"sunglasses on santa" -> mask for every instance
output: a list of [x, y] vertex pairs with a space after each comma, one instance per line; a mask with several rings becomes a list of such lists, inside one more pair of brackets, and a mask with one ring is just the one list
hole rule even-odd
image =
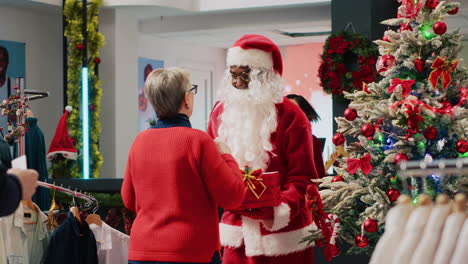
[[192, 92], [192, 90], [194, 94], [197, 94], [197, 91], [198, 85], [192, 85], [192, 88], [187, 92]]

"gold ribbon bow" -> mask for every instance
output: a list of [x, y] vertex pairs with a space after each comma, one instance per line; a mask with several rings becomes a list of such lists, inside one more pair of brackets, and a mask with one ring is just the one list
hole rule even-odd
[[[243, 179], [246, 184], [246, 189], [249, 189], [254, 195], [257, 199], [261, 199], [260, 198], [266, 190], [267, 188], [263, 182], [263, 180], [261, 177], [262, 173], [262, 169], [253, 170], [253, 171], [247, 166], [245, 166], [244, 170], [241, 170], [241, 171], [243, 175]], [[258, 187], [261, 189], [260, 191], [256, 188]]]

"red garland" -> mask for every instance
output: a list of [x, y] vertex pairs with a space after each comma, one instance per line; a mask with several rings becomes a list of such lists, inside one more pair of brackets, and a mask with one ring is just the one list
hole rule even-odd
[[[319, 68], [319, 77], [321, 81], [321, 85], [326, 93], [336, 95], [342, 96], [344, 91], [353, 92], [356, 90], [362, 90], [364, 84], [373, 82], [377, 76], [377, 72], [375, 68], [376, 59], [378, 54], [377, 49], [368, 38], [363, 35], [345, 32], [331, 35], [327, 40], [325, 44], [322, 56], [322, 62]], [[358, 71], [350, 71], [346, 68], [344, 55], [350, 53], [357, 55], [357, 63], [359, 67]]]
[[406, 99], [398, 102], [391, 106], [389, 107], [393, 108], [397, 107], [402, 104], [406, 103], [410, 103], [416, 105], [418, 105], [424, 107], [428, 109], [434, 113], [445, 114], [453, 114], [454, 109], [460, 106], [465, 102], [467, 94], [466, 88], [464, 87], [460, 89], [461, 95], [461, 97], [459, 101], [456, 105], [452, 106], [448, 106], [442, 102], [443, 106], [442, 107], [438, 109], [431, 106], [421, 101], [417, 100]]

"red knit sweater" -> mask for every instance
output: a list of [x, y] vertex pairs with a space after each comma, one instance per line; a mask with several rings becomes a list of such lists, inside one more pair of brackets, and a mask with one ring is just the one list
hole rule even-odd
[[149, 129], [142, 132], [137, 136], [132, 145], [129, 153], [124, 180], [121, 192], [124, 204], [128, 209], [136, 211], [137, 215], [131, 230], [129, 250], [129, 260], [140, 261], [196, 262], [209, 262], [214, 253], [220, 249], [217, 205], [226, 208], [234, 208], [240, 205], [244, 198], [245, 188], [239, 168], [231, 155], [226, 154], [220, 155], [214, 142], [207, 134], [199, 130], [183, 127]]

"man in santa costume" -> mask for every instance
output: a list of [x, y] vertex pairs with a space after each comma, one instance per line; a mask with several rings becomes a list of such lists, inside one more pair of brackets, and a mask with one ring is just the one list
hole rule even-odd
[[310, 234], [309, 230], [317, 229], [310, 214], [306, 209], [304, 196], [311, 179], [318, 178], [313, 162], [311, 127], [307, 118], [298, 106], [283, 97], [282, 60], [278, 47], [269, 39], [260, 35], [243, 35], [228, 51], [227, 56], [228, 69], [220, 93], [220, 100], [213, 108], [207, 132], [217, 140], [221, 140], [231, 148], [233, 156], [241, 168], [247, 166], [253, 170], [261, 169], [264, 173], [278, 172], [280, 179], [279, 206], [250, 209], [236, 209], [225, 211], [220, 224], [221, 243], [224, 247], [223, 264], [308, 264], [313, 263], [313, 246], [299, 241]]

